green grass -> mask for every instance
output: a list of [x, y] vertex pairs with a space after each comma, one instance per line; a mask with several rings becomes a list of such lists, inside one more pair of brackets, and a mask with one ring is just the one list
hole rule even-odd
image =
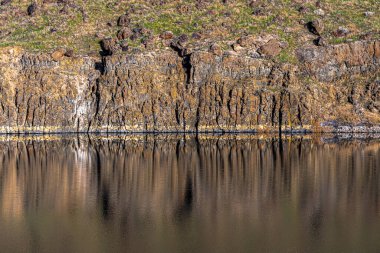
[[[173, 0], [161, 5], [155, 5], [146, 0], [82, 0], [74, 1], [78, 8], [69, 10], [69, 14], [60, 13], [62, 7], [55, 4], [46, 4], [40, 7], [35, 17], [26, 16], [26, 9], [30, 1], [26, 0], [15, 1], [9, 6], [0, 6], [0, 16], [1, 30], [12, 34], [0, 38], [0, 47], [17, 45], [32, 51], [50, 51], [58, 47], [71, 47], [76, 53], [85, 54], [99, 51], [99, 37], [115, 36], [119, 28], [116, 25], [117, 18], [129, 10], [132, 22], [131, 27], [144, 27], [151, 30], [156, 37], [164, 31], [170, 30], [176, 35], [187, 34], [190, 38], [192, 33], [199, 32], [203, 34], [203, 39], [199, 41], [192, 40], [189, 42], [201, 44], [215, 40], [224, 47], [226, 41], [234, 41], [244, 34], [257, 35], [267, 33], [275, 34], [290, 45], [278, 58], [280, 62], [295, 61], [293, 50], [303, 42], [301, 38], [309, 34], [300, 23], [300, 19], [306, 22], [319, 18], [314, 12], [318, 8], [312, 3], [305, 3], [305, 7], [309, 8], [308, 13], [299, 13], [297, 9], [302, 5], [290, 0], [277, 0], [273, 5], [265, 1], [261, 1], [265, 6], [263, 16], [252, 15], [253, 9], [247, 5], [248, 0], [235, 0], [226, 5], [218, 0], [210, 1], [200, 8], [196, 8], [196, 0]], [[326, 14], [322, 19], [325, 25], [323, 35], [329, 43], [333, 44], [346, 42], [352, 40], [358, 40], [361, 34], [372, 32], [375, 39], [380, 37], [380, 0], [327, 0], [322, 2], [322, 7]], [[346, 27], [352, 31], [346, 38], [335, 38], [332, 33], [340, 26]], [[84, 22], [79, 7], [83, 7], [88, 15], [88, 22]], [[141, 47], [139, 41], [129, 41], [130, 47]], [[364, 11], [372, 11], [376, 13], [372, 16], [365, 18]], [[58, 30], [52, 33], [53, 28]], [[159, 42], [156, 47], [162, 46]], [[111, 27], [106, 24], [113, 23]], [[284, 32], [287, 29], [291, 31]]]

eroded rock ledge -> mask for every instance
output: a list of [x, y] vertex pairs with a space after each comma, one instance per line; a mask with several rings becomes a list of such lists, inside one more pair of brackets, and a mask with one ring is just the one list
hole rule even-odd
[[89, 57], [66, 58], [56, 62], [48, 55], [31, 55], [18, 48], [5, 48], [0, 51], [0, 133], [35, 132], [67, 132], [182, 131], [197, 132], [231, 131], [358, 132], [380, 132], [380, 41], [359, 41], [354, 43], [323, 47], [305, 47], [297, 50], [298, 64], [279, 64], [269, 59], [252, 57], [245, 54], [226, 52], [221, 56], [209, 52], [195, 51], [181, 57], [172, 50], [157, 51], [104, 57], [101, 62]]

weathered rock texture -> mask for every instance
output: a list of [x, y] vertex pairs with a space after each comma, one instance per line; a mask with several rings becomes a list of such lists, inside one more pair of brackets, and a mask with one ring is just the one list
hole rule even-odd
[[15, 132], [134, 131], [312, 131], [373, 132], [380, 131], [380, 41], [360, 41], [355, 43], [324, 47], [310, 47], [297, 50], [298, 64], [279, 64], [269, 59], [243, 54], [227, 52], [220, 56], [208, 52], [196, 51], [181, 57], [173, 50], [107, 56], [100, 63], [91, 58], [64, 58], [56, 62], [48, 55], [31, 55], [17, 48], [5, 48], [0, 53], [0, 132], [6, 133]]

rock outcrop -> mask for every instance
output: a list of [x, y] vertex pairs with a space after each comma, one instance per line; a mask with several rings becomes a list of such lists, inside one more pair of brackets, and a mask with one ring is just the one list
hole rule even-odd
[[375, 132], [380, 131], [380, 41], [360, 41], [351, 43], [324, 47], [311, 46], [297, 50], [298, 63], [278, 63], [270, 58], [253, 56], [243, 53], [226, 51], [221, 54], [196, 50], [191, 52], [168, 50], [105, 56], [99, 61], [89, 57], [64, 57], [57, 62], [49, 55], [37, 55], [29, 54], [18, 48], [5, 48], [0, 51], [0, 133], [29, 132], [52, 132], [175, 131], [203, 132], [226, 131], [254, 131]]

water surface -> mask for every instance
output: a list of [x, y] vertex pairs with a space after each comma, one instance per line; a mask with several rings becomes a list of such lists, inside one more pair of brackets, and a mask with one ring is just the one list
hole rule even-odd
[[288, 136], [281, 138], [274, 136], [248, 135], [203, 136], [161, 135], [98, 136], [72, 135], [68, 136], [0, 136], [0, 252], [237, 252], [380, 252], [380, 140], [366, 137], [354, 138], [327, 136]]

